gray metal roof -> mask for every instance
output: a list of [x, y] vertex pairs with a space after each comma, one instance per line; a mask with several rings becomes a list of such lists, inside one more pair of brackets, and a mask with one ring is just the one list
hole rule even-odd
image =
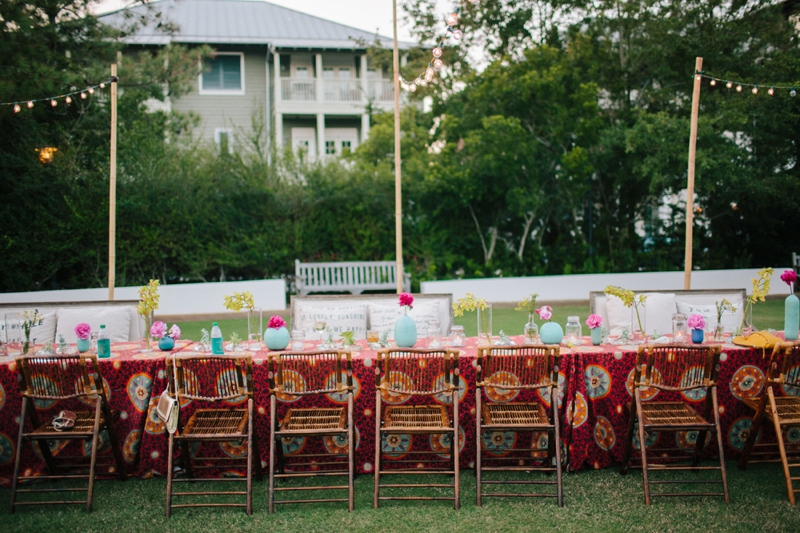
[[[98, 16], [101, 22], [120, 28], [131, 23], [125, 17], [126, 10], [131, 15], [145, 15], [149, 9], [162, 12], [162, 19], [177, 25], [180, 30], [174, 35], [166, 35], [150, 23], [125, 40], [128, 44], [155, 45], [165, 45], [169, 43], [240, 44], [268, 44], [278, 48], [351, 49], [360, 48], [353, 39], [362, 39], [369, 43], [375, 42], [375, 34], [260, 0], [159, 0], [149, 4], [150, 8], [140, 5]], [[392, 47], [392, 39], [382, 36], [376, 36], [385, 47]], [[398, 43], [402, 49], [411, 48], [412, 43]]]

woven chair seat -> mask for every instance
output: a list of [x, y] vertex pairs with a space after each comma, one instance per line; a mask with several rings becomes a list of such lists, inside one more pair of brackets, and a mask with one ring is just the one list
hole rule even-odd
[[198, 409], [190, 417], [181, 435], [183, 437], [207, 437], [221, 435], [245, 435], [248, 421], [248, 414], [246, 409]]
[[538, 403], [491, 403], [482, 405], [484, 426], [550, 426], [549, 421], [544, 407]]
[[[54, 430], [53, 420], [50, 420], [40, 426], [33, 431], [32, 435], [36, 437], [53, 436], [67, 437], [71, 434], [88, 435], [92, 435], [94, 426], [94, 413], [86, 411], [75, 412], [76, 418], [74, 426], [72, 428], [61, 431]], [[105, 421], [104, 417], [101, 413], [100, 422], [101, 428]], [[116, 411], [111, 413], [116, 418]]]
[[[786, 397], [776, 397], [775, 400], [780, 420], [783, 425], [792, 424], [800, 424], [800, 397], [794, 397], [788, 396]], [[755, 411], [760, 403], [761, 397], [742, 400], [746, 405]], [[773, 419], [771, 406], [768, 401], [765, 406], [765, 415], [771, 420]]]
[[386, 409], [384, 421], [384, 429], [406, 429], [411, 431], [416, 430], [443, 429], [450, 427], [449, 417], [445, 406], [441, 405], [429, 405], [407, 406], [390, 406]]
[[347, 413], [345, 407], [339, 408], [321, 408], [289, 409], [286, 414], [281, 425], [281, 431], [313, 431], [340, 430], [344, 431], [346, 427]]
[[681, 402], [647, 402], [642, 404], [642, 415], [645, 425], [650, 426], [673, 426], [710, 425], [703, 417], [699, 415], [689, 406]]

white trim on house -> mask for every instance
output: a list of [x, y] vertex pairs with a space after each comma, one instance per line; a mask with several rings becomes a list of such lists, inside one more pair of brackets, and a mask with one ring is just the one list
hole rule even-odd
[[226, 142], [228, 147], [228, 153], [233, 153], [233, 130], [230, 128], [215, 128], [214, 133], [214, 137], [216, 145], [221, 148], [223, 134], [226, 138]]
[[201, 95], [245, 95], [245, 69], [244, 52], [216, 52], [214, 57], [221, 56], [239, 56], [240, 60], [240, 89], [205, 89], [203, 86], [203, 76], [207, 73], [201, 71], [198, 77], [198, 93]]

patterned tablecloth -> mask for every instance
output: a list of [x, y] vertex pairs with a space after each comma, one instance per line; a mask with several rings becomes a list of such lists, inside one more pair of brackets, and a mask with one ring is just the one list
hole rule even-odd
[[[625, 404], [633, 400], [630, 386], [636, 350], [634, 346], [588, 345], [588, 337], [585, 345], [563, 350], [559, 379], [559, 403], [564, 444], [568, 451], [569, 469], [603, 468], [619, 463], [622, 454], [627, 415]], [[165, 352], [139, 353], [134, 343], [112, 345], [112, 357], [100, 362], [112, 408], [120, 411], [117, 429], [128, 472], [140, 477], [165, 474], [167, 441], [163, 425], [156, 416], [154, 407], [166, 385]], [[763, 389], [770, 353], [726, 344], [723, 348], [719, 386], [720, 411], [728, 458], [734, 458], [743, 447], [750, 425], [749, 412], [740, 399], [759, 395]], [[375, 352], [362, 345], [362, 350], [354, 353], [356, 444], [356, 462], [359, 473], [371, 473], [374, 464]], [[19, 375], [13, 358], [0, 359], [0, 484], [10, 484], [20, 415]], [[462, 467], [473, 467], [475, 452], [475, 376], [476, 338], [470, 338], [462, 349], [460, 364], [461, 377], [460, 436]], [[253, 353], [257, 427], [262, 463], [266, 464], [269, 448], [269, 405], [266, 351]], [[446, 451], [450, 444], [438, 436], [396, 435], [381, 444], [386, 452], [414, 460], [414, 451]], [[518, 436], [511, 432], [497, 432], [484, 440], [488, 451], [499, 456], [512, 447], [530, 446], [532, 455], [539, 456], [547, 449], [547, 434]], [[286, 455], [342, 450], [347, 443], [331, 437], [320, 440], [295, 438], [282, 442]], [[207, 444], [203, 454], [236, 457], [244, 452], [244, 443]], [[297, 407], [346, 404], [346, 398], [335, 394], [321, 397], [307, 397], [290, 403]], [[43, 468], [42, 458], [27, 445], [23, 449], [22, 468], [35, 473]], [[685, 448], [691, 446], [697, 434], [690, 432], [662, 436]], [[495, 390], [491, 393], [495, 401], [521, 401], [529, 399], [510, 391]], [[46, 405], [42, 416], [50, 417], [70, 405]], [[800, 442], [800, 430], [786, 435], [790, 443]], [[647, 438], [647, 447], [655, 445], [661, 436], [654, 433]], [[174, 351], [191, 350], [190, 342], [182, 341]], [[800, 395], [800, 389], [786, 388], [777, 393]], [[240, 475], [237, 471], [208, 471], [217, 475]], [[676, 395], [658, 392], [658, 399], [677, 399]], [[688, 395], [683, 398], [698, 404], [702, 397]], [[50, 446], [54, 451], [62, 449], [63, 443], [54, 441]], [[407, 398], [387, 398], [393, 403], [406, 403]], [[538, 397], [549, 405], [550, 399], [546, 394]], [[83, 445], [83, 453], [89, 453], [88, 445]], [[448, 398], [441, 397], [436, 400], [447, 403]], [[303, 376], [298, 374], [295, 379], [302, 382]]]

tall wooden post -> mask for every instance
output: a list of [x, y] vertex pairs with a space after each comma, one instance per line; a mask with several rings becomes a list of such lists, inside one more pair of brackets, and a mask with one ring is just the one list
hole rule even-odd
[[688, 176], [686, 210], [685, 253], [684, 284], [684, 290], [690, 290], [691, 285], [693, 234], [693, 204], [695, 173], [696, 147], [698, 124], [699, 105], [701, 84], [702, 78], [699, 74], [702, 70], [703, 57], [697, 57], [696, 60], [691, 115], [690, 137], [688, 163]]
[[117, 144], [117, 85], [116, 64], [111, 64], [111, 126], [110, 149], [110, 176], [109, 199], [109, 237], [108, 260], [108, 301], [114, 300], [115, 277], [115, 244], [116, 222], [116, 166]]
[[397, 294], [403, 293], [403, 271], [402, 213], [401, 155], [400, 112], [399, 56], [397, 30], [397, 1], [393, 0], [393, 50], [394, 90], [394, 128], [395, 140], [394, 144], [395, 174], [395, 197], [396, 241], [396, 272]]

